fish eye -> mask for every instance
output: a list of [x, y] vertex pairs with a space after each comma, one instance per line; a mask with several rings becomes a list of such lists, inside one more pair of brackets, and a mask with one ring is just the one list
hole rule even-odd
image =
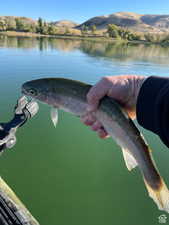
[[37, 96], [37, 94], [38, 94], [36, 89], [31, 88], [29, 91], [29, 93], [33, 96]]

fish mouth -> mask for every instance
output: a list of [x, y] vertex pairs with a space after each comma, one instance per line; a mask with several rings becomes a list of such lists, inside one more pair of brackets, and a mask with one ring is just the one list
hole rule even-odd
[[36, 99], [37, 95], [38, 97], [38, 93], [36, 89], [37, 88], [27, 86], [27, 83], [24, 83], [21, 88], [21, 93], [26, 96], [29, 97], [34, 98], [32, 99]]
[[36, 99], [29, 95], [27, 91], [22, 87], [21, 91], [22, 97], [25, 96], [28, 100], [29, 101], [33, 101], [31, 102], [36, 101]]

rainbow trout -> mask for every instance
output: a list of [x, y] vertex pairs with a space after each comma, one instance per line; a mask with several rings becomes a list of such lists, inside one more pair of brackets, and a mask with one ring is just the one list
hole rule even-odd
[[[125, 112], [116, 101], [111, 98], [106, 96], [100, 102], [100, 104], [97, 110], [94, 114], [98, 121], [100, 121], [104, 128], [109, 134], [117, 143], [121, 147], [125, 162], [128, 169], [131, 170], [137, 166], [140, 170], [142, 174], [145, 185], [148, 191], [149, 195], [155, 202], [160, 210], [163, 210], [169, 213], [169, 193], [168, 189], [165, 184], [156, 167], [151, 155], [151, 152], [142, 135], [132, 121]], [[51, 115], [52, 119], [55, 125], [57, 122], [57, 109], [61, 109], [67, 112], [72, 113], [77, 116], [82, 116], [86, 114], [87, 101], [86, 96], [88, 92], [92, 85], [87, 84], [77, 81], [67, 79], [59, 78], [43, 78], [45, 79], [40, 79], [29, 81], [23, 84], [22, 89], [22, 93], [33, 98], [52, 106], [56, 110], [52, 110]]]

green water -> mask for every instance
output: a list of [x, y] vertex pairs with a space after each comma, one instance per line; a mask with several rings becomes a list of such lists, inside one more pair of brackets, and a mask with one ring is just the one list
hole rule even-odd
[[[53, 127], [49, 117], [49, 107], [40, 103], [40, 110], [37, 116], [20, 129], [17, 134], [18, 141], [15, 147], [2, 155], [0, 165], [1, 175], [25, 204], [41, 225], [152, 225], [159, 224], [158, 216], [164, 213], [157, 210], [156, 206], [148, 196], [138, 169], [128, 173], [120, 150], [112, 139], [100, 140], [95, 133], [80, 123], [79, 119], [61, 111], [57, 128]], [[0, 36], [0, 113], [1, 121], [6, 121], [12, 118], [13, 108], [20, 93], [20, 87], [22, 83], [28, 80], [41, 77], [62, 77], [75, 79], [95, 84], [103, 75], [128, 74], [135, 74], [169, 76], [169, 48], [164, 48], [157, 46], [134, 45], [130, 46], [117, 44], [73, 40], [22, 38]], [[147, 140], [153, 150], [153, 154], [162, 175], [169, 187], [169, 151], [160, 141], [158, 137], [147, 131], [143, 130]]]

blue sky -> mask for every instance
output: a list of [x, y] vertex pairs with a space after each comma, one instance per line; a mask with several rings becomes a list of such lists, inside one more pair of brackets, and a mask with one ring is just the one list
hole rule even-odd
[[143, 0], [139, 1], [135, 0], [125, 0], [127, 1], [121, 0], [86, 0], [83, 1], [79, 0], [45, 0], [30, 0], [26, 1], [20, 0], [7, 0], [3, 1], [1, 0], [0, 5], [0, 15], [6, 15], [23, 16], [30, 17], [35, 19], [41, 17], [48, 21], [54, 21], [64, 19], [72, 20], [76, 22], [81, 23], [92, 17], [102, 15], [111, 14], [115, 12], [123, 11], [134, 12], [142, 14], [169, 14], [169, 0], [161, 0], [163, 1], [155, 0]]

